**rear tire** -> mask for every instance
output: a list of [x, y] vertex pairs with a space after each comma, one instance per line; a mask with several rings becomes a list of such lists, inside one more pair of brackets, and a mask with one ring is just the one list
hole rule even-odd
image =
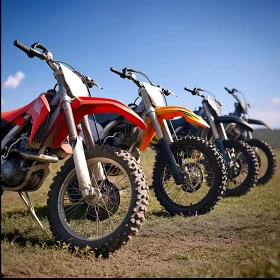
[[[274, 151], [272, 147], [266, 142], [262, 140], [256, 139], [252, 139], [247, 141], [247, 142], [255, 151], [259, 162], [260, 170], [258, 178], [257, 185], [265, 184], [272, 178], [276, 171], [277, 164], [276, 160], [276, 156]], [[256, 150], [261, 150], [261, 154], [262, 152], [266, 157], [265, 162], [261, 159], [258, 153]], [[257, 149], [255, 150], [256, 147]]]
[[[99, 184], [102, 196], [102, 200], [96, 204], [81, 199], [76, 181], [76, 172], [73, 157], [67, 160], [55, 177], [49, 191], [47, 200], [48, 218], [51, 231], [56, 239], [66, 243], [71, 247], [76, 247], [83, 248], [87, 246], [93, 248], [97, 255], [102, 255], [106, 257], [122, 246], [136, 234], [145, 218], [145, 214], [147, 210], [149, 196], [148, 187], [145, 176], [141, 167], [127, 151], [105, 145], [101, 146], [97, 145], [91, 150], [85, 152], [87, 163], [91, 171], [95, 163], [102, 162], [120, 168], [127, 181], [121, 181], [119, 177], [114, 175], [108, 176]], [[103, 181], [106, 183], [104, 188]], [[107, 209], [108, 213], [103, 212]]]

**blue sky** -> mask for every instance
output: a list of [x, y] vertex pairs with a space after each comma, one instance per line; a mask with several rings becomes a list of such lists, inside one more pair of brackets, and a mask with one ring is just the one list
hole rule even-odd
[[233, 112], [235, 100], [224, 90], [225, 86], [229, 88], [235, 87], [245, 94], [247, 101], [255, 107], [249, 111], [250, 117], [263, 120], [275, 128], [280, 129], [280, 0], [144, 0], [140, 1], [108, 0], [50, 0], [46, 1], [22, 0], [1, 0], [1, 6], [1, 110], [6, 111], [21, 107], [34, 99], [41, 93], [53, 87], [55, 82], [51, 69], [42, 61], [36, 58], [30, 59], [12, 44], [16, 39], [28, 46], [35, 42], [39, 42], [54, 53], [54, 58], [68, 62], [82, 73], [91, 77], [104, 87], [103, 92], [97, 88], [91, 90], [92, 96], [114, 98], [126, 104], [133, 102], [137, 96], [137, 87], [130, 81], [121, 79], [109, 70], [111, 66], [118, 69], [130, 67], [143, 72], [155, 83], [169, 89], [180, 96], [167, 96], [168, 105], [180, 105], [192, 110], [201, 105], [201, 99], [182, 90], [185, 86], [190, 88], [199, 87], [214, 93], [224, 104], [223, 113]]

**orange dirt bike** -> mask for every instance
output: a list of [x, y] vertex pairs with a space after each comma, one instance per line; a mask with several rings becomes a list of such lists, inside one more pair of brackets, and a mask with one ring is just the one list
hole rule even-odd
[[[222, 156], [214, 146], [201, 138], [195, 137], [187, 137], [173, 140], [166, 121], [175, 117], [182, 117], [188, 122], [195, 124], [200, 127], [205, 128], [210, 127], [203, 119], [184, 107], [174, 106], [166, 106], [164, 99], [165, 95], [173, 94], [170, 91], [153, 84], [144, 73], [129, 68], [125, 68], [121, 71], [111, 68], [110, 70], [120, 76], [121, 78], [131, 80], [138, 88], [138, 94], [142, 101], [138, 104], [134, 103], [129, 105], [145, 122], [147, 126], [145, 132], [128, 122], [121, 116], [117, 114], [112, 114], [94, 115], [89, 117], [92, 121], [92, 128], [95, 139], [113, 146], [117, 146], [129, 151], [139, 162], [140, 156], [139, 150], [144, 152], [156, 134], [158, 138], [159, 144], [159, 151], [156, 157], [153, 173], [153, 185], [156, 197], [165, 210], [172, 214], [181, 214], [189, 216], [208, 213], [217, 204], [225, 190], [226, 178], [226, 167]], [[137, 73], [144, 76], [148, 79], [149, 83], [139, 81], [133, 73]]]
[[[48, 193], [47, 207], [50, 230], [57, 240], [65, 242], [71, 247], [91, 247], [96, 253], [105, 256], [118, 249], [124, 244], [137, 232], [145, 218], [149, 198], [148, 187], [143, 170], [133, 157], [127, 151], [106, 145], [95, 145], [88, 120], [88, 114], [97, 113], [117, 113], [141, 130], [145, 130], [146, 126], [142, 119], [132, 110], [120, 102], [111, 99], [90, 97], [89, 87], [98, 86], [95, 81], [75, 71], [73, 67], [62, 61], [53, 60], [53, 54], [39, 43], [35, 43], [29, 48], [15, 40], [14, 45], [27, 54], [30, 58], [37, 57], [46, 62], [54, 72], [57, 83], [54, 89], [42, 94], [26, 106], [7, 112], [1, 112], [1, 192], [8, 191], [18, 192], [40, 226], [44, 229], [33, 208], [29, 193], [37, 190], [41, 187], [49, 173], [49, 164], [62, 160], [66, 161], [54, 178]], [[79, 125], [83, 133], [83, 141], [80, 135]]]
[[[258, 139], [253, 138], [251, 131], [241, 126], [236, 123], [230, 123], [225, 128], [226, 132], [229, 138], [246, 141], [249, 145], [253, 147], [256, 153], [259, 163], [260, 168], [258, 178], [257, 184], [265, 184], [275, 175], [277, 165], [275, 152], [271, 146], [265, 141]], [[240, 117], [246, 121], [250, 124], [261, 125], [266, 126], [268, 129], [273, 130], [269, 125], [264, 122], [260, 120], [252, 119], [248, 117], [248, 109], [252, 106], [247, 103], [244, 94], [234, 88], [231, 90], [225, 87], [229, 94], [231, 94], [236, 100], [235, 105], [234, 103], [235, 108], [234, 112], [229, 115], [234, 116]], [[235, 93], [243, 94], [244, 100], [243, 100]]]

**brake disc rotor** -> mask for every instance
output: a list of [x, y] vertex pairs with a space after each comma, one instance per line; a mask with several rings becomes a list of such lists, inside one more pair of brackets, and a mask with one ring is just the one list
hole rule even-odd
[[186, 184], [182, 185], [182, 189], [185, 193], [186, 192], [192, 193], [196, 191], [200, 188], [203, 181], [203, 174], [199, 165], [195, 163], [189, 163], [185, 165], [185, 169], [189, 170], [187, 171], [189, 175], [189, 182]]
[[[86, 201], [82, 201], [80, 205], [83, 213], [87, 213], [86, 218], [92, 221], [97, 221], [97, 220], [101, 221], [107, 219], [109, 216], [109, 214], [112, 215], [117, 211], [120, 204], [120, 194], [118, 188], [113, 184], [106, 179], [103, 182], [98, 180], [98, 184], [101, 194], [101, 198], [94, 206]], [[67, 189], [68, 193], [69, 199], [72, 203], [78, 203], [82, 197], [79, 191], [78, 186], [78, 181], [76, 177], [71, 183]]]
[[100, 186], [100, 190], [102, 198], [99, 201], [95, 206], [93, 206], [89, 204], [85, 201], [81, 204], [81, 208], [84, 213], [86, 213], [87, 211], [86, 218], [88, 219], [95, 222], [96, 221], [102, 221], [106, 219], [117, 211], [120, 204], [120, 194], [118, 188], [113, 184], [106, 179], [101, 184], [103, 185], [97, 184]]
[[237, 160], [232, 167], [228, 168], [228, 177], [229, 179], [233, 179], [239, 176], [241, 172], [242, 168], [242, 166], [240, 160]]

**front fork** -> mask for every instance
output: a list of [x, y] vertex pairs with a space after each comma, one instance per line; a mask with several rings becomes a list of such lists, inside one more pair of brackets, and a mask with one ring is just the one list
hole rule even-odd
[[[222, 155], [223, 155], [224, 159], [229, 167], [232, 166], [233, 162], [232, 163], [231, 155], [227, 152], [226, 152], [223, 144], [223, 140], [228, 140], [228, 138], [223, 125], [220, 123], [216, 123], [214, 118], [210, 111], [210, 110], [206, 102], [203, 101], [202, 104], [206, 115], [208, 120], [209, 125], [212, 131], [213, 136], [215, 141], [216, 146]], [[221, 134], [221, 138], [220, 136]]]
[[[97, 180], [91, 180], [88, 168], [84, 150], [82, 138], [78, 136], [77, 129], [75, 123], [71, 105], [70, 103], [71, 101], [70, 97], [67, 95], [66, 90], [64, 84], [64, 77], [59, 73], [56, 77], [58, 84], [62, 100], [61, 105], [65, 115], [65, 118], [69, 133], [69, 140], [72, 148], [74, 161], [77, 177], [79, 184], [79, 190], [81, 194], [83, 199], [90, 199], [97, 200], [100, 198], [101, 194], [98, 188]], [[94, 143], [89, 124], [87, 116], [84, 116], [81, 123], [83, 131], [85, 136], [87, 146], [91, 149], [94, 145]], [[93, 183], [94, 186], [92, 186], [92, 181]]]
[[[188, 174], [186, 173], [182, 173], [179, 169], [177, 165], [170, 147], [170, 145], [173, 141], [172, 137], [170, 133], [167, 125], [165, 120], [163, 120], [163, 125], [162, 129], [159, 123], [156, 115], [155, 110], [152, 106], [149, 110], [148, 114], [151, 119], [157, 135], [161, 149], [165, 156], [167, 160], [167, 164], [172, 176], [173, 177], [176, 184], [179, 185], [184, 184], [188, 178]], [[163, 131], [162, 130], [163, 127]]]

